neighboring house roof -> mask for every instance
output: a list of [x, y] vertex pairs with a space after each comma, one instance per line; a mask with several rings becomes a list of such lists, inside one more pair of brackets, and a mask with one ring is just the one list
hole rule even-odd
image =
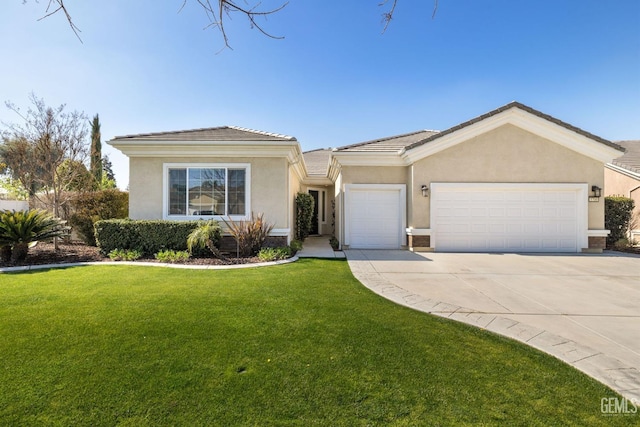
[[326, 176], [331, 156], [332, 150], [330, 149], [318, 149], [316, 150], [308, 151], [303, 153], [303, 157], [307, 168], [308, 175], [313, 176]]
[[414, 132], [363, 142], [336, 148], [335, 151], [350, 152], [397, 152], [417, 142], [439, 133], [437, 131], [429, 130], [420, 130]]
[[626, 141], [616, 141], [616, 144], [620, 145], [626, 150], [623, 156], [616, 159], [612, 161], [612, 164], [625, 169], [636, 174], [640, 174], [640, 140], [628, 140]]
[[460, 124], [441, 132], [437, 133], [406, 147], [409, 150], [462, 129], [513, 108], [517, 108], [563, 127], [574, 132], [593, 140], [616, 149], [622, 150], [621, 147], [610, 141], [604, 139], [546, 114], [518, 102], [514, 101], [480, 116]]
[[187, 130], [139, 134], [119, 136], [114, 137], [112, 141], [134, 140], [165, 141], [275, 141], [296, 141], [296, 138], [290, 136], [266, 132], [250, 129], [233, 126], [222, 126], [220, 127], [206, 128]]

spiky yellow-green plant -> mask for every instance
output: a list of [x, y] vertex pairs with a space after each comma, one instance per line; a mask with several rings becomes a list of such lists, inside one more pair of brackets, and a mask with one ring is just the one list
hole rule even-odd
[[[10, 258], [12, 263], [22, 261], [26, 258], [30, 244], [39, 241], [61, 236], [68, 230], [64, 221], [56, 218], [47, 211], [35, 209], [35, 210], [22, 211], [6, 210], [0, 211], [0, 247], [4, 247], [3, 252], [3, 257]], [[10, 250], [6, 250], [7, 246]]]

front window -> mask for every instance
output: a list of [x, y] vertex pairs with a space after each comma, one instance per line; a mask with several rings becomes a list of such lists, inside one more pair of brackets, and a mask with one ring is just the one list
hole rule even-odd
[[248, 165], [195, 165], [191, 166], [169, 165], [166, 167], [167, 197], [167, 216], [203, 217], [210, 216], [245, 216], [247, 212], [247, 179]]

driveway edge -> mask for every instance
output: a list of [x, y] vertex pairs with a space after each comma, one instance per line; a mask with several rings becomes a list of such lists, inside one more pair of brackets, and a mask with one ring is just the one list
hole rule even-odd
[[514, 339], [557, 358], [611, 388], [633, 402], [640, 403], [640, 372], [637, 368], [629, 366], [614, 358], [573, 341], [544, 330], [504, 317], [473, 310], [439, 301], [425, 298], [394, 285], [375, 270], [368, 260], [348, 260], [349, 266], [353, 274], [364, 286], [383, 297], [398, 304], [420, 311], [461, 322]]

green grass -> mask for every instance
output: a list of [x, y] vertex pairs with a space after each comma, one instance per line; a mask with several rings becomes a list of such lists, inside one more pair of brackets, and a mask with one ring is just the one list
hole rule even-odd
[[638, 417], [606, 417], [600, 414], [600, 398], [616, 396], [611, 390], [562, 363], [525, 346], [481, 330], [394, 305], [364, 288], [353, 278], [345, 261], [304, 260], [289, 265], [230, 271], [185, 270], [122, 266], [85, 267], [0, 275], [0, 425], [122, 425], [127, 426], [186, 425], [332, 426], [383, 425], [571, 425], [621, 425], [638, 421]]

